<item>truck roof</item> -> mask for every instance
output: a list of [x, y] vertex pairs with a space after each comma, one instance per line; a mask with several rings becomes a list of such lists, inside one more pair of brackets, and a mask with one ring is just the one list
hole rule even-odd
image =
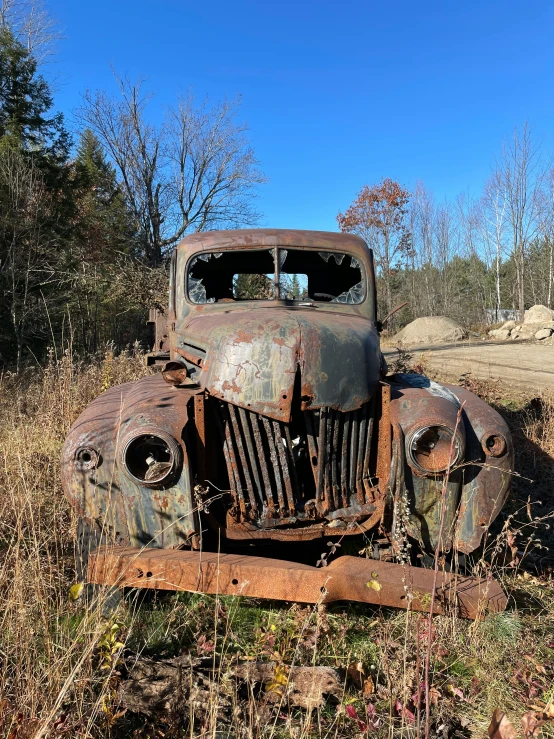
[[189, 253], [215, 248], [232, 248], [273, 247], [277, 246], [307, 248], [331, 248], [339, 251], [344, 250], [350, 253], [367, 254], [368, 248], [364, 240], [356, 235], [334, 232], [288, 229], [261, 228], [257, 229], [244, 229], [198, 232], [185, 237], [177, 246], [177, 250]]

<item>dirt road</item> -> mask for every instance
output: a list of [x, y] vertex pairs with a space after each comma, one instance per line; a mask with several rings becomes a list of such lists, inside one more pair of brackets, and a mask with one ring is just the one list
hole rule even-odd
[[[554, 390], [554, 345], [545, 345], [514, 341], [499, 342], [495, 341], [481, 341], [476, 339], [452, 344], [409, 347], [405, 347], [413, 356], [416, 361], [420, 359], [425, 366], [449, 375], [455, 378], [469, 371], [475, 378], [491, 380], [501, 380], [503, 384], [514, 386], [521, 390], [538, 391], [549, 389]], [[390, 365], [398, 354], [394, 348], [383, 347], [383, 351]]]

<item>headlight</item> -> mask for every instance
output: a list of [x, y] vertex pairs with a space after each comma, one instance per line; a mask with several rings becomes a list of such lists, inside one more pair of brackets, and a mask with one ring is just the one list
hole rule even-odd
[[413, 430], [406, 439], [406, 448], [409, 464], [423, 474], [437, 474], [444, 473], [449, 467], [453, 467], [462, 460], [464, 452], [464, 445], [463, 436], [457, 433], [453, 443], [454, 431], [446, 426], [438, 425], [432, 425]]
[[151, 433], [144, 430], [139, 434], [134, 435], [127, 439], [123, 446], [122, 457], [123, 466], [129, 476], [142, 485], [157, 487], [168, 483], [182, 463], [182, 450], [177, 441], [171, 435], [157, 429]]

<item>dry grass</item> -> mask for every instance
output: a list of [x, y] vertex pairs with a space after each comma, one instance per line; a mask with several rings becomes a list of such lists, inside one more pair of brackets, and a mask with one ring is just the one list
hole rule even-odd
[[69, 354], [58, 361], [52, 360], [45, 369], [32, 370], [21, 376], [4, 375], [0, 380], [0, 695], [3, 701], [0, 731], [15, 731], [14, 721], [21, 724], [18, 736], [32, 736], [44, 720], [51, 724], [63, 714], [67, 705], [71, 705], [72, 720], [79, 722], [95, 711], [97, 685], [92, 672], [91, 652], [104, 626], [100, 614], [82, 612], [70, 604], [67, 591], [75, 581], [74, 541], [76, 521], [61, 491], [59, 471], [59, 461], [61, 446], [72, 422], [95, 396], [111, 385], [136, 379], [146, 373], [143, 357], [138, 351], [115, 358], [110, 351], [104, 357], [81, 364], [74, 363]]
[[[108, 354], [86, 364], [74, 363], [69, 355], [41, 370], [0, 378], [0, 736], [21, 739], [33, 737], [215, 737], [216, 729], [228, 737], [294, 737], [415, 736], [418, 728], [417, 691], [421, 687], [426, 646], [431, 639], [432, 737], [483, 736], [494, 708], [504, 708], [516, 723], [529, 706], [550, 700], [554, 673], [554, 595], [544, 565], [539, 578], [518, 567], [506, 567], [501, 573], [511, 596], [509, 611], [475, 624], [451, 617], [434, 617], [359, 606], [310, 608], [235, 598], [183, 594], [131, 596], [108, 621], [101, 611], [68, 599], [69, 588], [75, 583], [74, 543], [76, 522], [60, 489], [58, 462], [62, 442], [73, 420], [102, 389], [142, 376], [146, 371], [139, 351], [118, 357]], [[550, 545], [547, 528], [527, 517], [527, 500], [533, 488], [532, 502], [543, 498], [539, 518], [553, 510], [551, 487], [554, 477], [554, 400], [548, 398], [516, 405], [499, 397], [496, 388], [472, 387], [500, 407], [515, 432], [519, 470], [527, 477], [540, 477], [539, 487], [519, 478], [503, 537], [515, 535], [520, 549], [532, 538], [531, 553], [545, 559], [535, 544]], [[217, 667], [209, 705], [149, 719], [131, 714], [120, 715], [115, 689], [138, 654], [167, 655], [187, 652], [212, 658]], [[286, 671], [291, 664], [329, 665], [342, 671], [344, 690], [338, 701], [311, 712], [267, 703], [267, 691], [257, 696], [240, 690], [225, 677], [227, 667], [236, 659], [273, 660]], [[365, 690], [355, 678], [354, 665], [364, 671]]]

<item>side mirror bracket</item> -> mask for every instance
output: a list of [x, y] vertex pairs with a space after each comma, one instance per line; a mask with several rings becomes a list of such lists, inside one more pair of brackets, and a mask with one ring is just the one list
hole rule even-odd
[[377, 320], [376, 323], [377, 332], [381, 333], [386, 323], [392, 316], [403, 308], [408, 305], [408, 301], [404, 302], [396, 307], [391, 311], [387, 315], [383, 320]]

